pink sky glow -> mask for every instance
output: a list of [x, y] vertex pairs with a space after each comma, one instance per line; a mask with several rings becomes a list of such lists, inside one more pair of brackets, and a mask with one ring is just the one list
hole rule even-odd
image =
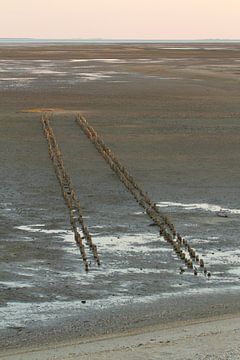
[[0, 0], [0, 37], [70, 38], [97, 38], [120, 39], [215, 39], [240, 39], [240, 0], [112, 0]]

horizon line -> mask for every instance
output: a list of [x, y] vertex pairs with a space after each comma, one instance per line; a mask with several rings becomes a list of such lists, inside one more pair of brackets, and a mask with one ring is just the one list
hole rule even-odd
[[225, 41], [240, 41], [240, 38], [199, 38], [191, 39], [187, 38], [173, 39], [155, 39], [147, 38], [149, 39], [135, 38], [92, 38], [94, 37], [88, 38], [57, 38], [25, 37], [0, 37], [0, 41], [5, 40], [3, 41], [10, 40], [18, 40], [39, 41], [97, 41], [126, 41], [126, 42], [130, 41], [153, 42], [160, 42], [187, 41], [189, 42], [194, 41]]

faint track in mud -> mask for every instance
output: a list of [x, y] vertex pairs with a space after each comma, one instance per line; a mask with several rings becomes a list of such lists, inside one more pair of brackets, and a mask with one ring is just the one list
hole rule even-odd
[[78, 245], [85, 269], [87, 272], [89, 269], [89, 264], [86, 252], [86, 247], [83, 242], [84, 238], [88, 246], [91, 250], [94, 258], [97, 264], [100, 265], [100, 261], [96, 245], [92, 242], [92, 237], [83, 219], [83, 214], [81, 206], [73, 186], [71, 179], [66, 170], [63, 161], [62, 155], [55, 136], [52, 128], [50, 124], [51, 115], [48, 113], [44, 113], [41, 118], [42, 128], [43, 126], [43, 131], [48, 143], [49, 155], [53, 163], [56, 175], [60, 184], [61, 189], [63, 197], [67, 206], [69, 210], [70, 221], [71, 225], [73, 231], [76, 244]]
[[[140, 187], [122, 164], [118, 160], [111, 150], [104, 142], [98, 134], [81, 114], [76, 114], [76, 122], [98, 151], [128, 190], [133, 196], [140, 206], [144, 208], [149, 217], [153, 220], [154, 224], [158, 226], [160, 235], [170, 244], [177, 255], [185, 264], [187, 268], [192, 269], [195, 275], [197, 275], [200, 268], [206, 276], [212, 276], [205, 266], [204, 262], [191, 246], [176, 230], [169, 218], [161, 212], [159, 210], [156, 205]], [[185, 271], [182, 267], [181, 272]]]

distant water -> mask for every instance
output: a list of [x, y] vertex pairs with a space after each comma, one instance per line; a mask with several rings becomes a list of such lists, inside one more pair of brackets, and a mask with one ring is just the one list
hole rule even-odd
[[240, 39], [235, 40], [225, 39], [211, 39], [189, 40], [154, 40], [148, 39], [150, 40], [140, 39], [46, 39], [24, 38], [0, 38], [0, 44], [36, 44], [40, 43], [47, 44], [52, 44], [57, 43], [62, 44], [69, 43], [80, 44], [84, 43], [97, 44], [106, 44], [137, 43], [148, 43], [152, 44], [163, 43], [180, 43], [184, 44], [195, 43], [240, 43]]

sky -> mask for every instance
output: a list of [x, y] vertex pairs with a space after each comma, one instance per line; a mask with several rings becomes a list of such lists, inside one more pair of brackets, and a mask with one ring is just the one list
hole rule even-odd
[[240, 0], [0, 0], [0, 38], [22, 38], [64, 38], [80, 39], [93, 38], [116, 39], [157, 39], [161, 40], [188, 39], [240, 39]]

